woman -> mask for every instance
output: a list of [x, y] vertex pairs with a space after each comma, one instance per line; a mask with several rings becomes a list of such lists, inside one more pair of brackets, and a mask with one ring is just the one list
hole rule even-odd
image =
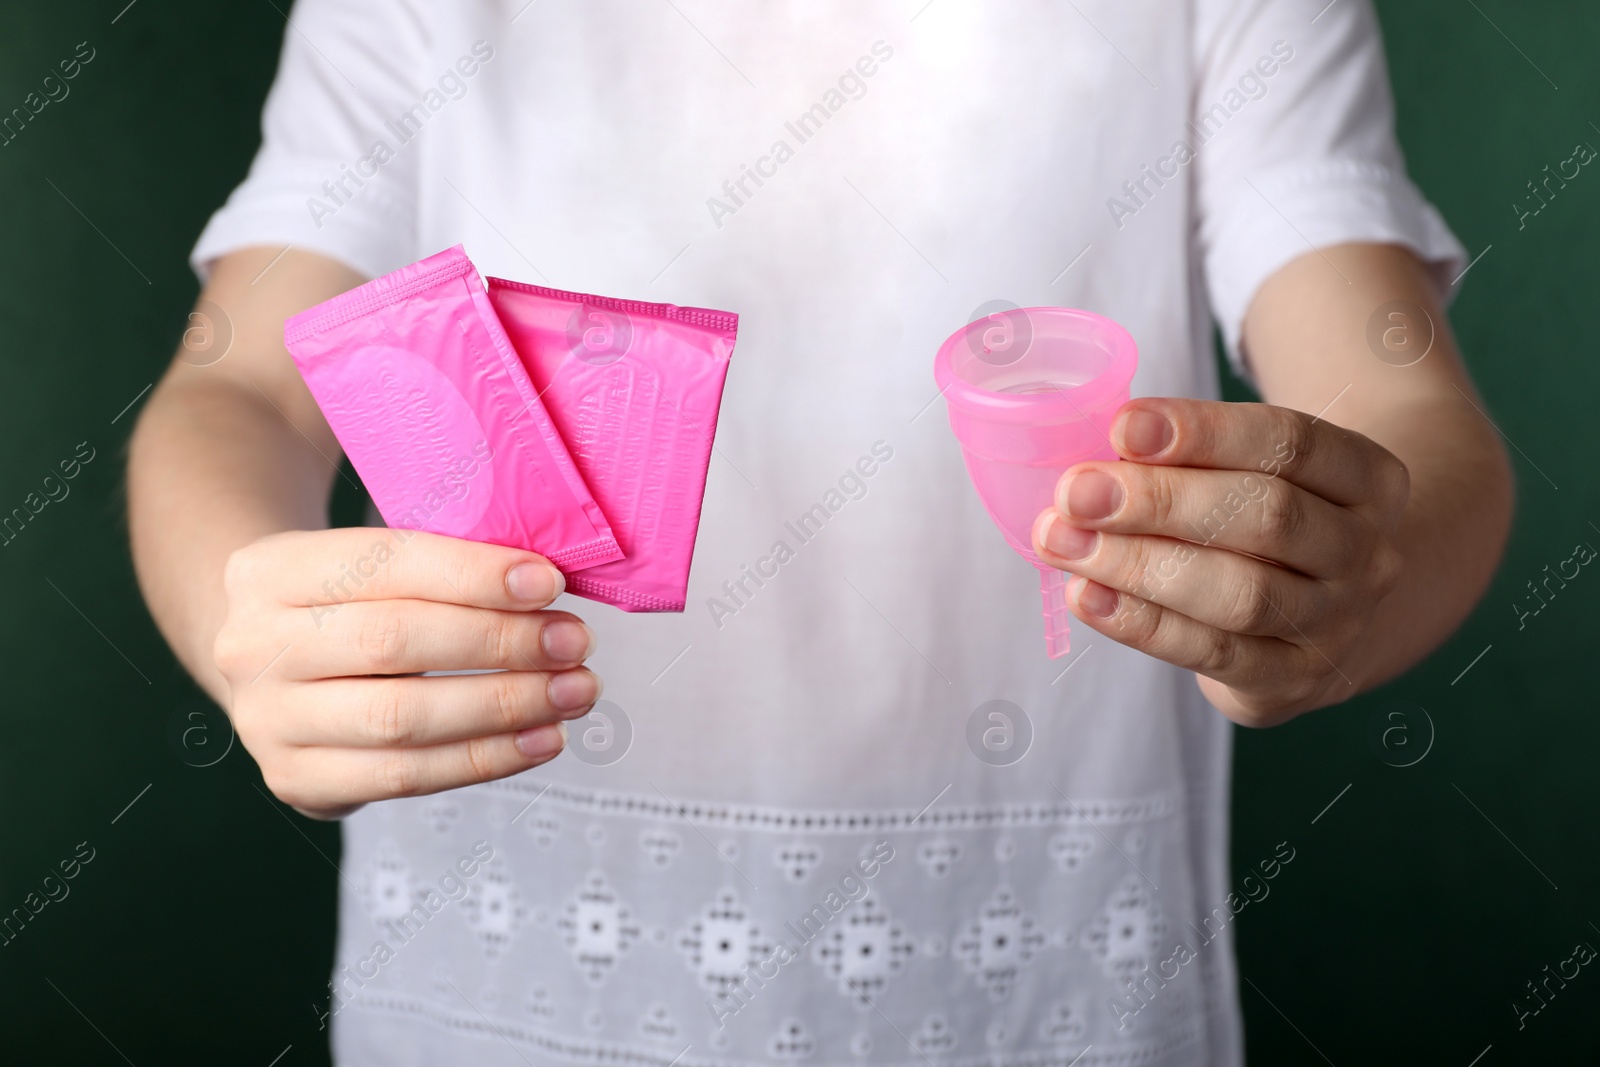
[[[202, 313], [232, 323], [226, 354], [181, 352], [141, 416], [130, 464], [133, 545], [148, 603], [182, 662], [225, 708], [275, 794], [314, 818], [344, 818], [339, 954], [327, 1007], [338, 1063], [736, 1063], [1237, 1064], [1241, 1057], [1227, 846], [1230, 722], [1261, 727], [1346, 700], [1415, 664], [1465, 617], [1495, 568], [1510, 518], [1510, 477], [1440, 311], [1467, 257], [1403, 172], [1375, 16], [1367, 0], [1157, 0], [979, 8], [959, 3], [538, 3], [303, 0], [294, 8], [255, 166], [195, 247]], [[288, 315], [459, 241], [485, 272], [581, 291], [735, 310], [741, 318], [685, 614], [646, 617], [563, 599], [561, 576], [529, 553], [435, 537], [325, 528], [338, 447], [280, 342]], [[928, 370], [942, 338], [997, 306], [1087, 307], [1125, 324], [1142, 350], [1134, 396], [1111, 430], [1122, 463], [1074, 467], [1034, 532], [1041, 557], [1071, 572], [1078, 660], [1049, 661], [1040, 646], [1034, 574], [1005, 547], [969, 486]], [[1267, 404], [1218, 404], [1212, 324]], [[327, 618], [325, 585], [377, 555]], [[1294, 859], [1292, 839], [1270, 856], [1239, 858], [1266, 879]], [[828, 518], [800, 539], [787, 524], [821, 504]]]

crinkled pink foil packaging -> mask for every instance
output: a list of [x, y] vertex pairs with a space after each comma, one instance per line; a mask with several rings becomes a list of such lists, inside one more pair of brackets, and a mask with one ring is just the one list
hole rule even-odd
[[459, 245], [373, 281], [287, 320], [284, 340], [308, 386], [388, 525], [537, 551], [569, 574], [618, 561], [624, 556], [605, 513], [596, 502], [489, 303], [483, 281]]
[[738, 317], [729, 312], [613, 299], [550, 289], [490, 277], [488, 297], [585, 480], [612, 525], [626, 558], [597, 565], [569, 578], [568, 591], [630, 611], [682, 612], [723, 387], [737, 335]]

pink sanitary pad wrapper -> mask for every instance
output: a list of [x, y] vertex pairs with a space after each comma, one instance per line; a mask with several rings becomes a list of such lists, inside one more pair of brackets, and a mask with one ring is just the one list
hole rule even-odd
[[307, 385], [388, 525], [394, 528], [425, 531], [538, 552], [567, 573], [621, 560], [623, 552], [488, 302], [483, 282], [460, 245], [363, 285], [287, 320], [284, 339]]
[[597, 566], [569, 578], [568, 591], [634, 612], [677, 612], [683, 609], [723, 387], [737, 335], [738, 316], [730, 312], [614, 299], [544, 288], [490, 277], [488, 297], [583, 475], [613, 527], [627, 558]]

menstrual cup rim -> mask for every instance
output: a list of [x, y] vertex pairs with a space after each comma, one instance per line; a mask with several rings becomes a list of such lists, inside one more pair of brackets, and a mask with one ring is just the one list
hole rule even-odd
[[1137, 344], [1127, 329], [1108, 317], [1081, 309], [1043, 306], [1020, 309], [1028, 317], [1054, 318], [1065, 317], [1086, 321], [1106, 334], [1113, 361], [1103, 373], [1080, 385], [1060, 387], [1058, 393], [1011, 394], [992, 391], [970, 384], [955, 373], [950, 356], [956, 345], [964, 342], [972, 323], [965, 324], [949, 336], [935, 355], [935, 381], [950, 404], [966, 415], [992, 421], [1032, 424], [1083, 419], [1128, 388], [1137, 367]]

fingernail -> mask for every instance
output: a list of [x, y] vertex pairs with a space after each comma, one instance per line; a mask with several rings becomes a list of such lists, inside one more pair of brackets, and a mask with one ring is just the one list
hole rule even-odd
[[581, 669], [558, 673], [550, 679], [547, 689], [550, 702], [558, 710], [569, 711], [587, 708], [595, 703], [601, 691], [599, 678], [591, 672]]
[[1090, 470], [1074, 475], [1068, 482], [1065, 494], [1065, 513], [1074, 518], [1097, 520], [1111, 517], [1123, 504], [1123, 489], [1118, 481], [1102, 471]]
[[1100, 618], [1110, 618], [1117, 610], [1119, 599], [1117, 592], [1097, 583], [1086, 580], [1082, 583], [1076, 598], [1076, 603], [1081, 610], [1092, 616]]
[[580, 622], [569, 620], [559, 620], [546, 625], [542, 631], [541, 640], [544, 651], [551, 661], [561, 663], [577, 663], [587, 659], [593, 653], [595, 642], [594, 636], [587, 626]]
[[531, 563], [518, 564], [507, 574], [506, 585], [513, 598], [524, 601], [538, 603], [548, 602], [565, 591], [565, 579], [561, 572], [549, 564]]
[[1080, 560], [1088, 557], [1093, 551], [1099, 535], [1094, 532], [1071, 526], [1058, 519], [1052, 519], [1046, 531], [1043, 546], [1058, 557], [1067, 560]]
[[1129, 414], [1124, 422], [1122, 435], [1125, 452], [1141, 456], [1153, 456], [1165, 450], [1172, 442], [1174, 435], [1173, 425], [1168, 418], [1157, 412], [1144, 409], [1136, 409]]
[[542, 759], [558, 753], [565, 747], [567, 740], [567, 729], [565, 723], [558, 723], [542, 726], [518, 732], [515, 737], [516, 748], [528, 759]]

